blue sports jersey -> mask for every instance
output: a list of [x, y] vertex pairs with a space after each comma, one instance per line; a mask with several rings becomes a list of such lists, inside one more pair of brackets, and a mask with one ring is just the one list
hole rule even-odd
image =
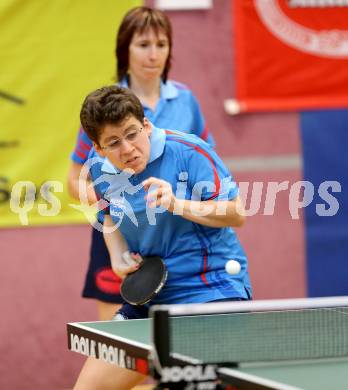
[[[163, 258], [168, 269], [168, 279], [166, 285], [152, 303], [177, 303], [204, 302], [228, 298], [250, 298], [251, 292], [246, 256], [233, 228], [214, 228], [198, 224], [160, 208], [150, 209], [146, 204], [142, 181], [152, 176], [163, 179], [170, 183], [177, 198], [197, 200], [219, 199], [232, 200], [238, 195], [238, 189], [228, 170], [212, 148], [196, 136], [173, 131], [167, 131], [153, 127], [151, 138], [151, 156], [144, 172], [131, 176], [115, 169], [107, 159], [102, 159], [91, 167], [91, 174], [97, 193], [109, 203], [109, 212], [114, 222], [119, 228], [128, 244], [130, 251], [146, 256], [157, 255]], [[229, 275], [225, 270], [225, 264], [229, 259], [234, 259], [241, 263], [241, 272], [237, 275]]]
[[[145, 116], [158, 127], [163, 128], [177, 130], [187, 133], [191, 133], [195, 134], [213, 146], [215, 145], [213, 138], [207, 129], [203, 115], [196, 99], [190, 90], [183, 84], [169, 80], [165, 83], [161, 82], [160, 91], [160, 98], [154, 111], [145, 105], [143, 106]], [[80, 128], [76, 145], [71, 157], [74, 162], [82, 164], [87, 160], [89, 152], [92, 146], [92, 142], [82, 128]], [[128, 88], [127, 80], [123, 79], [118, 85]]]

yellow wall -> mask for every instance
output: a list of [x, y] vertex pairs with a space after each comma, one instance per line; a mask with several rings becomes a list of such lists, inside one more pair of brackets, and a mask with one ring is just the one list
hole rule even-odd
[[[19, 0], [1, 0], [0, 5], [0, 160], [0, 226], [9, 226], [66, 223], [85, 221], [83, 214], [68, 206], [72, 201], [67, 194], [66, 178], [70, 155], [74, 145], [79, 125], [79, 110], [84, 96], [93, 89], [114, 82], [115, 70], [114, 49], [116, 32], [121, 19], [128, 9], [143, 2], [136, 0], [121, 1], [117, 0], [56, 0], [52, 1], [42, 0], [23, 1]], [[45, 200], [39, 190], [46, 181], [55, 181], [54, 188], [48, 183], [49, 200]], [[36, 201], [29, 201], [36, 190]], [[27, 197], [27, 204], [23, 202], [25, 193]], [[9, 197], [12, 190], [12, 205]]]

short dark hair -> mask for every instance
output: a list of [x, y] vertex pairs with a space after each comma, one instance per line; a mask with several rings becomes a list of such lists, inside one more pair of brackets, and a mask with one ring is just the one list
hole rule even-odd
[[113, 124], [117, 125], [129, 117], [133, 116], [142, 123], [144, 119], [144, 110], [140, 101], [130, 89], [113, 85], [100, 88], [90, 93], [85, 99], [82, 106], [80, 114], [80, 118], [83, 128], [90, 139], [98, 145], [102, 127], [108, 124]]
[[122, 21], [117, 34], [116, 43], [117, 79], [120, 82], [127, 74], [129, 63], [129, 47], [134, 34], [137, 33], [142, 33], [151, 27], [155, 32], [157, 35], [161, 30], [166, 34], [169, 45], [169, 52], [165, 67], [161, 76], [162, 80], [166, 83], [171, 64], [172, 52], [172, 27], [169, 19], [162, 11], [143, 6], [131, 9], [125, 16]]

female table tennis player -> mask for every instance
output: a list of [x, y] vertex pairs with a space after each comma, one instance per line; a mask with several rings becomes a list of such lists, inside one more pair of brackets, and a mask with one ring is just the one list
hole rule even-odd
[[[246, 257], [233, 228], [244, 224], [243, 210], [237, 187], [230, 173], [212, 148], [196, 136], [157, 128], [145, 117], [143, 108], [138, 98], [128, 89], [111, 85], [97, 90], [87, 96], [82, 106], [80, 118], [84, 129], [93, 143], [96, 153], [94, 162], [90, 169], [96, 192], [109, 205], [104, 209], [105, 216], [104, 229], [109, 232], [104, 234], [114, 270], [121, 278], [137, 269], [139, 256], [158, 256], [163, 259], [168, 271], [168, 278], [164, 287], [148, 305], [156, 303], [202, 303], [214, 301], [251, 299], [251, 291]], [[79, 377], [74, 389], [129, 389], [144, 379], [143, 375], [113, 366], [89, 357]], [[125, 303], [117, 314], [117, 318], [130, 319], [146, 317], [148, 306], [134, 306]], [[231, 259], [238, 261], [242, 270], [236, 275], [227, 274], [224, 264]], [[126, 251], [133, 253], [134, 263], [125, 262], [123, 256]]]

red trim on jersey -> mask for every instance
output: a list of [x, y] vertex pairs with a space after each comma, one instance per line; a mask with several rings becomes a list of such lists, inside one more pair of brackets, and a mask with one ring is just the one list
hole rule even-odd
[[84, 160], [86, 159], [86, 154], [77, 149], [76, 148], [75, 152], [78, 157]]
[[202, 149], [197, 146], [194, 148], [200, 153], [204, 155], [210, 162], [212, 166], [214, 174], [214, 182], [216, 187], [216, 191], [214, 193], [208, 200], [211, 200], [217, 197], [219, 193], [220, 189], [220, 182], [216, 167], [213, 160], [209, 154]]
[[204, 251], [203, 260], [203, 271], [200, 275], [201, 279], [205, 285], [209, 286], [209, 282], [208, 282], [206, 277], [206, 273], [208, 270], [207, 262], [208, 264], [207, 258], [208, 256], [206, 251]]
[[202, 139], [206, 141], [208, 139], [209, 133], [207, 126], [205, 126], [205, 128], [203, 130], [202, 134], [200, 136]]
[[86, 144], [81, 138], [79, 141], [78, 147], [83, 150], [89, 151], [90, 150], [92, 146], [88, 144]]
[[183, 136], [179, 134], [171, 131], [169, 130], [165, 130], [165, 133], [169, 135], [175, 135], [179, 137], [181, 137]]
[[[208, 159], [211, 164], [214, 174], [214, 181], [216, 188], [215, 193], [207, 200], [212, 200], [218, 196], [220, 189], [220, 182], [216, 167], [214, 162], [211, 156], [207, 152], [197, 145], [180, 139], [176, 140], [172, 139], [173, 140], [184, 144], [194, 148], [194, 150], [201, 154]], [[206, 277], [206, 274], [208, 270], [208, 254], [206, 250], [204, 250], [203, 259], [203, 271], [200, 275], [201, 279], [205, 285], [209, 286], [209, 283]], [[165, 130], [166, 134], [171, 135], [175, 135], [179, 137], [183, 136], [169, 130]]]
[[[214, 174], [214, 182], [216, 187], [216, 191], [214, 193], [208, 200], [210, 200], [214, 199], [218, 196], [220, 189], [220, 182], [216, 167], [214, 162], [210, 155], [205, 151], [197, 145], [193, 144], [189, 142], [178, 139], [177, 142], [179, 142], [192, 147], [198, 152], [205, 156], [210, 162], [211, 163]], [[173, 132], [169, 130], [165, 130], [165, 133], [169, 135], [175, 135], [179, 137], [183, 137], [181, 135]]]

